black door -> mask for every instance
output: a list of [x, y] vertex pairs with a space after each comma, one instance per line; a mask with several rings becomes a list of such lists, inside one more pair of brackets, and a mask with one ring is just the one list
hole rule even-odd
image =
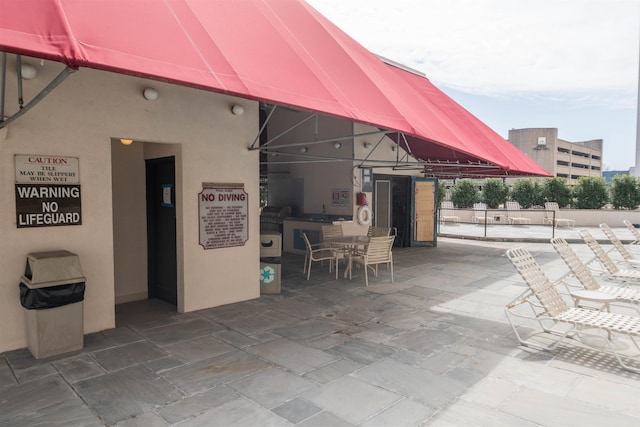
[[177, 305], [177, 276], [176, 243], [175, 185], [175, 158], [170, 156], [165, 158], [146, 160], [147, 218], [148, 274], [148, 290], [149, 298], [156, 298]]

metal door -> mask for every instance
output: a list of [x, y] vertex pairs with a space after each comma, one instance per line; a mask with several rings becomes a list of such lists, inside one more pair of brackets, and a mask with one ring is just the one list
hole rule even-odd
[[151, 159], [146, 161], [147, 199], [148, 290], [149, 298], [157, 298], [175, 305], [177, 301], [176, 219], [175, 206], [175, 158], [170, 156], [165, 158]]

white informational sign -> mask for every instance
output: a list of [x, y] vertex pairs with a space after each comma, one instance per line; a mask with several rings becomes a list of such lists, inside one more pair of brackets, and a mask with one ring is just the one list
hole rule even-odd
[[76, 157], [71, 157], [40, 155], [15, 155], [15, 178], [16, 184], [79, 184], [79, 159]]
[[221, 248], [235, 246], [243, 246], [248, 239], [248, 194], [244, 191], [243, 184], [219, 184], [203, 183], [203, 191], [198, 194], [200, 227], [199, 236], [199, 243], [205, 249]]

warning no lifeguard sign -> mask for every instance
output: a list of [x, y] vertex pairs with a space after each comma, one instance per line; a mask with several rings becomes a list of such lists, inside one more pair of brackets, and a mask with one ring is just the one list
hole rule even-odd
[[243, 246], [248, 239], [248, 197], [243, 184], [215, 183], [203, 183], [203, 191], [198, 194], [200, 229], [199, 234], [201, 246], [205, 249], [209, 249], [236, 246]]
[[15, 193], [16, 201], [16, 223], [18, 228], [75, 225], [82, 225], [81, 206], [81, 194], [79, 182], [78, 158], [70, 157], [34, 155], [15, 155], [16, 177]]

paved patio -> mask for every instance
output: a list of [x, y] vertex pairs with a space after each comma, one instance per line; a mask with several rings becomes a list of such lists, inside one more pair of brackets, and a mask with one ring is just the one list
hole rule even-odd
[[[504, 254], [509, 247], [522, 246], [528, 248], [553, 279], [567, 271], [548, 243], [510, 243], [441, 238], [437, 248], [395, 248], [395, 284], [391, 284], [384, 268], [366, 289], [361, 271], [355, 273], [353, 280], [335, 280], [325, 269], [316, 268], [309, 282], [302, 275], [302, 257], [288, 255], [284, 257], [282, 293], [246, 302], [185, 314], [168, 313], [161, 303], [150, 301], [142, 304], [158, 317], [147, 320], [134, 304], [120, 308], [131, 312], [132, 323], [86, 337], [83, 352], [37, 362], [26, 349], [0, 354], [0, 425], [7, 426], [168, 426], [494, 426], [640, 426], [640, 376], [621, 370], [611, 357], [569, 346], [551, 354], [520, 348], [504, 316], [504, 306], [525, 288]], [[582, 259], [590, 258], [589, 250], [583, 245], [574, 245]]]

